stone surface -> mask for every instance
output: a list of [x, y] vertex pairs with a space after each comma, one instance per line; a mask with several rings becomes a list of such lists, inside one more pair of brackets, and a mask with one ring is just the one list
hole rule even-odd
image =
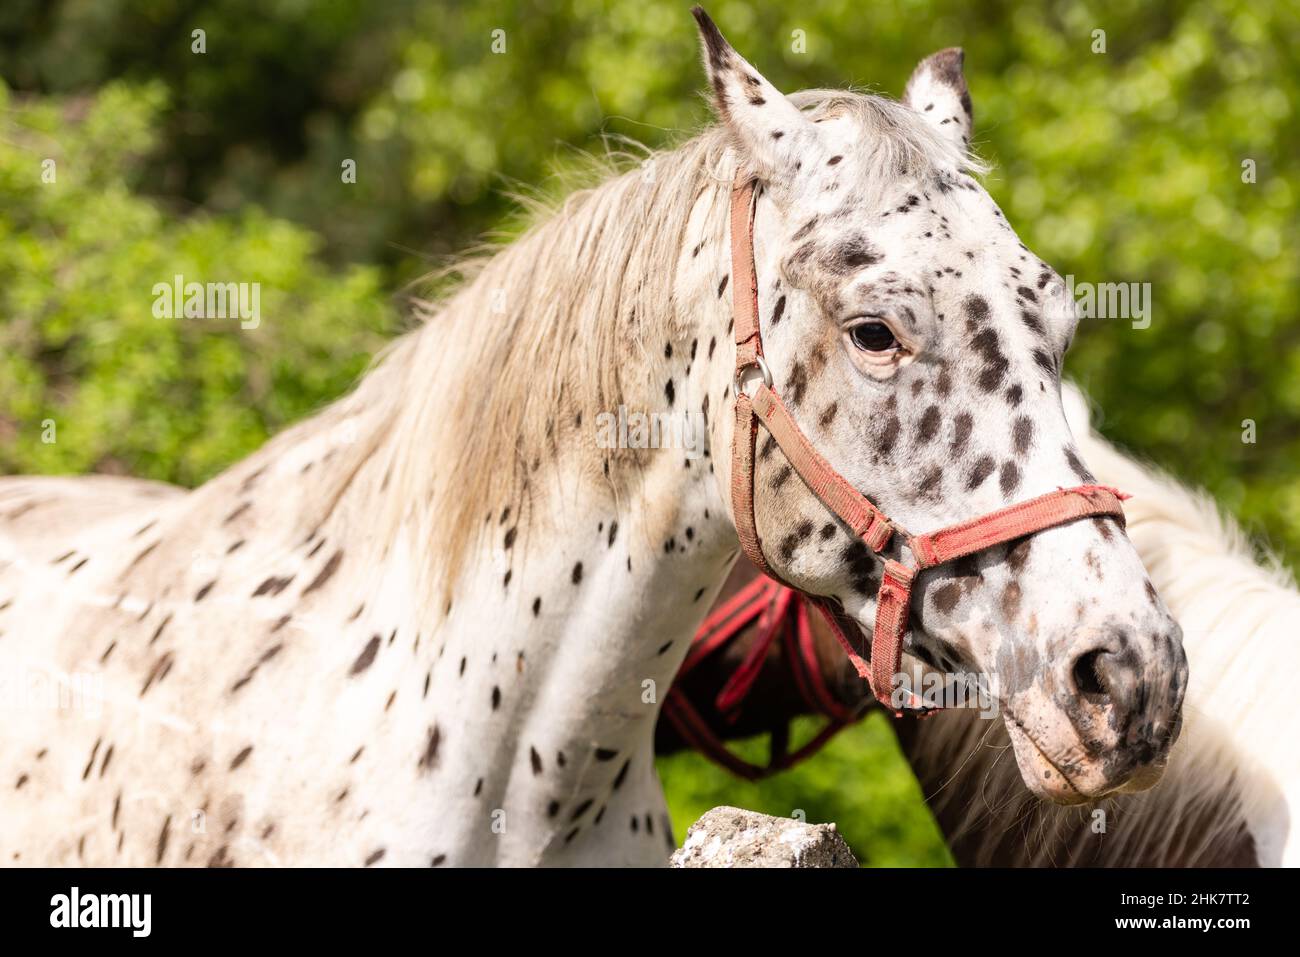
[[722, 806], [710, 810], [689, 828], [683, 845], [672, 855], [670, 866], [679, 868], [750, 867], [810, 868], [817, 867], [858, 867], [858, 861], [833, 824], [807, 824], [794, 819], [774, 817], [733, 807]]

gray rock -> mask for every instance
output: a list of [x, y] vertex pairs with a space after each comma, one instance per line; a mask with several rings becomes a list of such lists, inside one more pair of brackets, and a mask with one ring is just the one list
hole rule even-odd
[[820, 867], [857, 867], [859, 863], [833, 824], [807, 824], [794, 819], [774, 817], [733, 807], [722, 806], [710, 810], [689, 828], [684, 843], [671, 857], [670, 866], [681, 868], [746, 867], [809, 868]]

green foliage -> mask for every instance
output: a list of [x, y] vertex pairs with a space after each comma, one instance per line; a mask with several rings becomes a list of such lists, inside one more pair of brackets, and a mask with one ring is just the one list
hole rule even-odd
[[[7, 0], [0, 13], [0, 470], [52, 472], [120, 470], [191, 484], [201, 481], [345, 389], [398, 320], [387, 299], [444, 255], [501, 226], [510, 208], [505, 190], [543, 184], [579, 150], [603, 150], [612, 136], [669, 146], [709, 119], [687, 0], [489, 0], [479, 3], [347, 0]], [[1189, 481], [1206, 486], [1295, 567], [1300, 554], [1300, 346], [1298, 226], [1300, 12], [1294, 4], [1244, 4], [1234, 0], [1023, 3], [1006, 0], [899, 0], [870, 7], [844, 0], [772, 5], [720, 0], [706, 5], [732, 41], [782, 89], [859, 84], [898, 95], [915, 61], [941, 46], [965, 47], [980, 152], [997, 163], [987, 185], [1029, 247], [1077, 282], [1150, 282], [1150, 328], [1121, 319], [1084, 319], [1066, 366], [1104, 409], [1103, 431]], [[937, 862], [944, 852], [914, 817], [917, 802], [881, 728], [868, 724], [808, 767], [759, 788], [738, 785], [689, 756], [663, 764], [678, 821], [721, 800], [837, 821], [869, 862]], [[228, 321], [155, 319], [152, 287], [180, 272], [188, 279], [261, 282], [263, 323], [237, 332]], [[56, 420], [59, 443], [40, 442], [43, 420]], [[42, 160], [56, 160], [57, 182], [42, 183]], [[357, 183], [342, 183], [341, 163], [356, 161]], [[193, 30], [205, 30], [206, 53], [193, 53]], [[1244, 419], [1255, 422], [1257, 442], [1242, 442]], [[1256, 182], [1243, 182], [1244, 161], [1254, 161]]]
[[[197, 484], [255, 449], [272, 433], [346, 390], [393, 327], [378, 269], [361, 266], [331, 271], [314, 258], [320, 242], [310, 231], [248, 207], [231, 216], [171, 215], [130, 191], [140, 156], [154, 146], [153, 121], [166, 99], [164, 87], [108, 85], [94, 98], [31, 102], [4, 112], [0, 148], [0, 441], [0, 470], [46, 472], [120, 471], [187, 484]], [[176, 273], [190, 280], [260, 283], [260, 325], [244, 330], [236, 319], [160, 318], [154, 315], [155, 283], [171, 284]], [[59, 441], [42, 441], [52, 421]]]

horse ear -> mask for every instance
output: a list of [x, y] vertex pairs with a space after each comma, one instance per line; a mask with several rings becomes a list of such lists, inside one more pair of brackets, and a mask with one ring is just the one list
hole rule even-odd
[[730, 132], [747, 168], [766, 182], [789, 179], [801, 166], [801, 159], [816, 138], [816, 128], [789, 100], [734, 50], [705, 11], [698, 5], [692, 9], [701, 35], [706, 72], [713, 88], [715, 109]]
[[904, 102], [919, 113], [941, 133], [965, 151], [969, 147], [972, 127], [973, 115], [969, 90], [963, 73], [964, 51], [954, 47], [934, 53], [919, 63], [908, 82], [904, 95]]

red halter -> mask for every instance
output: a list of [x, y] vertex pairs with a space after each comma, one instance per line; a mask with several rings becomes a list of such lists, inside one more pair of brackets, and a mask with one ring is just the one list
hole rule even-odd
[[[743, 550], [758, 569], [771, 578], [786, 585], [767, 563], [756, 528], [754, 508], [754, 455], [758, 426], [761, 421], [796, 472], [812, 492], [876, 554], [882, 553], [896, 532], [902, 534], [914, 560], [911, 566], [886, 558], [878, 598], [869, 662], [860, 656], [845, 635], [828, 600], [819, 596], [808, 597], [824, 614], [839, 643], [880, 702], [897, 713], [890, 694], [894, 675], [899, 671], [903, 640], [908, 629], [913, 579], [918, 572], [1042, 530], [1087, 517], [1109, 516], [1123, 524], [1122, 493], [1109, 487], [1090, 485], [1058, 490], [926, 535], [912, 536], [897, 528], [817, 452], [773, 389], [772, 378], [763, 359], [753, 247], [753, 181], [738, 174], [732, 188], [730, 212], [734, 330], [736, 348], [735, 395], [736, 415], [732, 454], [731, 492], [735, 523]], [[756, 368], [763, 377], [751, 396], [742, 387], [743, 372]], [[914, 708], [919, 703], [913, 697], [907, 707]]]
[[[817, 654], [805, 596], [760, 575], [713, 611], [702, 624], [666, 698], [663, 713], [686, 744], [739, 777], [753, 782], [787, 769], [818, 752], [839, 731], [858, 720], [864, 710], [841, 704], [826, 682]], [[732, 752], [691, 701], [684, 688], [684, 678], [704, 660], [735, 639], [757, 621], [757, 636], [742, 662], [710, 703], [728, 722], [738, 720], [742, 706], [760, 675], [773, 643], [779, 646], [795, 684], [810, 713], [822, 715], [829, 719], [820, 732], [793, 753], [785, 749], [785, 737], [772, 733], [771, 758], [766, 766], [755, 765]]]

